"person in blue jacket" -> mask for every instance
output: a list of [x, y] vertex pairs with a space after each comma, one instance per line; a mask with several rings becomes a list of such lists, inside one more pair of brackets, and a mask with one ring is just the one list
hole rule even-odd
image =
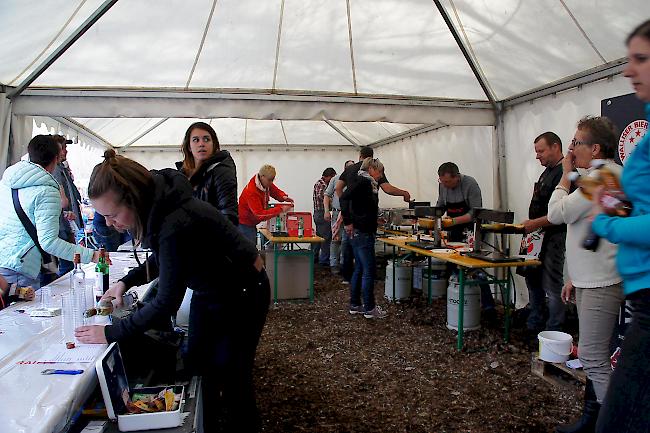
[[59, 219], [61, 212], [61, 197], [59, 185], [52, 174], [58, 162], [60, 146], [51, 135], [36, 135], [28, 144], [29, 161], [20, 161], [6, 169], [0, 182], [0, 258], [0, 274], [10, 283], [16, 283], [20, 286], [30, 286], [36, 289], [40, 288], [39, 275], [41, 271], [42, 255], [20, 220], [14, 208], [12, 197], [12, 190], [17, 190], [20, 205], [30, 221], [35, 227], [39, 244], [45, 252], [57, 257], [72, 261], [75, 253], [80, 253], [82, 263], [97, 262], [99, 252], [59, 239]]
[[[596, 426], [596, 432], [650, 432], [650, 134], [646, 134], [625, 162], [621, 181], [624, 192], [634, 207], [629, 217], [611, 217], [601, 213], [595, 217], [592, 226], [596, 234], [618, 245], [617, 266], [623, 281], [624, 293], [632, 309], [632, 320], [626, 332], [617, 366], [611, 377], [609, 387]], [[650, 121], [650, 19], [635, 29], [627, 39], [628, 63], [623, 73], [632, 83], [638, 98], [646, 103], [646, 116]]]

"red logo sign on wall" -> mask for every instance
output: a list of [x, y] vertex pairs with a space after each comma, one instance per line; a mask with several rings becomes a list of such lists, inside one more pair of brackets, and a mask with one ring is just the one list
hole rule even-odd
[[626, 159], [632, 152], [638, 143], [643, 137], [648, 129], [648, 121], [640, 119], [628, 124], [623, 130], [619, 139], [618, 150], [618, 154], [621, 161], [624, 165]]

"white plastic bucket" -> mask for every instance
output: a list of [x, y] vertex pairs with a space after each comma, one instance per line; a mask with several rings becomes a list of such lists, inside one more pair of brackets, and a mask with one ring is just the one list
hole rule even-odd
[[[463, 330], [474, 330], [480, 328], [480, 314], [481, 310], [480, 301], [480, 289], [478, 285], [464, 285]], [[449, 285], [447, 289], [447, 328], [451, 330], [458, 330], [459, 296], [460, 298], [458, 281], [452, 277], [449, 281]]]
[[396, 262], [395, 283], [395, 289], [393, 293], [393, 264], [392, 261], [387, 264], [386, 270], [385, 289], [385, 298], [391, 301], [407, 300], [411, 295], [412, 279], [412, 265], [403, 263]]
[[557, 331], [543, 331], [538, 334], [539, 346], [539, 359], [549, 362], [560, 363], [567, 361], [571, 352], [573, 339], [572, 336], [566, 333]]

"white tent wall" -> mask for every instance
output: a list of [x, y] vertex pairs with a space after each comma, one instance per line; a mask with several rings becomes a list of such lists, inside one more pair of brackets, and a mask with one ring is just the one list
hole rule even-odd
[[[538, 135], [546, 131], [552, 131], [559, 135], [563, 142], [564, 151], [573, 137], [577, 120], [586, 115], [600, 115], [600, 104], [602, 99], [623, 95], [633, 92], [628, 80], [620, 75], [613, 78], [596, 82], [555, 95], [548, 96], [508, 108], [505, 113], [505, 135], [508, 199], [508, 207], [515, 212], [515, 221], [519, 222], [527, 218], [533, 187], [543, 170], [536, 158], [533, 141]], [[523, 278], [517, 277], [516, 284], [518, 306], [526, 305], [528, 297], [527, 289]], [[518, 249], [520, 237], [511, 235], [511, 249]]]
[[[431, 201], [434, 206], [438, 196], [438, 181], [437, 168], [444, 162], [451, 161], [457, 164], [461, 172], [475, 178], [481, 187], [484, 207], [493, 208], [495, 184], [493, 180], [494, 159], [493, 148], [493, 127], [478, 126], [466, 127], [455, 126], [442, 128], [392, 143], [375, 149], [375, 154], [384, 164], [387, 177], [390, 183], [398, 187], [409, 191], [412, 198], [418, 201]], [[401, 197], [395, 197], [380, 193], [380, 207], [407, 207]]]
[[[243, 188], [262, 165], [269, 164], [275, 167], [277, 172], [275, 184], [295, 200], [295, 210], [313, 212], [313, 202], [312, 198], [313, 186], [327, 167], [333, 167], [338, 174], [342, 171], [345, 161], [351, 159], [357, 161], [359, 152], [350, 145], [350, 150], [315, 149], [311, 150], [292, 150], [288, 151], [280, 150], [251, 150], [237, 151], [229, 149], [237, 167], [238, 196]], [[123, 155], [137, 161], [150, 169], [157, 169], [175, 167], [175, 162], [182, 159], [180, 152], [159, 151], [155, 152], [134, 149], [124, 150]]]

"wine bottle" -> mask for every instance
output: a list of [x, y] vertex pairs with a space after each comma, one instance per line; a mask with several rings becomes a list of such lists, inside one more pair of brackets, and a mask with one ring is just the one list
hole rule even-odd
[[99, 302], [102, 297], [109, 287], [109, 266], [106, 259], [106, 250], [102, 245], [99, 250], [99, 257], [95, 269], [95, 275], [94, 292], [95, 302]]
[[122, 295], [123, 307], [117, 308], [117, 299], [104, 299], [99, 301], [95, 307], [88, 309], [84, 312], [84, 317], [101, 316], [107, 316], [119, 309], [130, 309], [134, 307], [138, 300], [137, 292], [131, 292]]

